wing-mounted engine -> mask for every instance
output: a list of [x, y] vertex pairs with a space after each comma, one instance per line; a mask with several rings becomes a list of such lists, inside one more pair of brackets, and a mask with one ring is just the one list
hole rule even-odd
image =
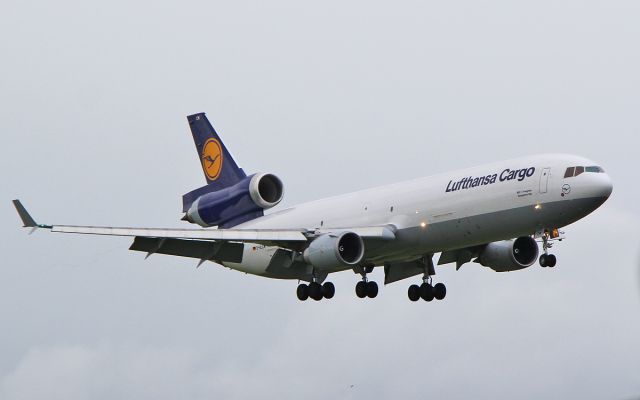
[[326, 233], [314, 239], [303, 253], [304, 260], [309, 264], [321, 270], [341, 270], [345, 267], [350, 267], [359, 263], [364, 258], [364, 243], [361, 237], [357, 234], [353, 232], [341, 232], [337, 233]]
[[217, 226], [224, 228], [228, 228], [263, 215], [263, 210], [273, 207], [282, 200], [284, 192], [282, 181], [275, 174], [257, 174], [246, 177], [233, 185], [214, 191], [207, 191], [211, 186], [205, 186], [185, 195], [183, 199], [183, 208], [186, 212], [184, 219], [192, 223], [196, 223], [202, 227]]
[[490, 243], [482, 250], [477, 261], [482, 265], [490, 268], [497, 272], [502, 272], [519, 270], [531, 266], [537, 260], [539, 251], [537, 242], [531, 237], [527, 236], [523, 236], [513, 240], [508, 240]]

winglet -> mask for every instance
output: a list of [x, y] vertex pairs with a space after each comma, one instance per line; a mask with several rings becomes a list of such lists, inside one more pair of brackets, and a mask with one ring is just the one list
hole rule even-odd
[[15, 199], [17, 200], [13, 200], [14, 207], [15, 207], [23, 223], [23, 227], [27, 227], [32, 228], [31, 234], [36, 228], [44, 228], [51, 229], [52, 227], [48, 225], [37, 224], [36, 222], [19, 200]]
[[13, 203], [23, 223], [24, 228], [25, 227], [29, 227], [33, 228], [38, 227], [38, 225], [25, 208], [20, 201], [20, 200], [15, 199], [17, 200], [13, 200]]

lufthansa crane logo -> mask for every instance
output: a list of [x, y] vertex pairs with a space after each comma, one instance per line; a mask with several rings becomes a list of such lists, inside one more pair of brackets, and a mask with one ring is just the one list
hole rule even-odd
[[218, 140], [212, 138], [206, 141], [202, 151], [202, 157], [201, 155], [203, 169], [208, 179], [212, 181], [216, 180], [219, 176], [222, 169], [223, 158], [222, 147]]

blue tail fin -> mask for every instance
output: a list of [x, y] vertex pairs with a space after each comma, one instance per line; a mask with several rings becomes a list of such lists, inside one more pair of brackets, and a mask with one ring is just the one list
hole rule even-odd
[[233, 185], [246, 177], [244, 171], [237, 165], [204, 113], [198, 113], [187, 117], [205, 177], [208, 185], [213, 185], [212, 190], [216, 190]]
[[204, 112], [187, 116], [200, 161], [207, 183], [207, 185], [192, 191], [183, 196], [183, 212], [186, 212], [190, 206], [197, 198], [203, 194], [220, 190], [232, 186], [237, 183], [246, 178], [246, 174], [236, 163], [209, 121]]

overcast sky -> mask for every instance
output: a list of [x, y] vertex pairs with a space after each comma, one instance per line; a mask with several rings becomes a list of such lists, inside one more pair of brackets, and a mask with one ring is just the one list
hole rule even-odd
[[[225, 2], [51, 1], [5, 0], [0, 15], [0, 201], [0, 392], [2, 400], [43, 399], [310, 398], [470, 398], [631, 399], [640, 397], [640, 314], [638, 153], [640, 126], [640, 1], [391, 1], [241, 1]], [[347, 271], [332, 277], [338, 294], [330, 301], [300, 303], [294, 295], [297, 282], [263, 279], [209, 264], [196, 270], [194, 260], [129, 252], [130, 239], [62, 235], [22, 230], [10, 200], [19, 197], [41, 223], [181, 227], [181, 195], [205, 183], [185, 116], [204, 110], [246, 172], [272, 172], [283, 178], [286, 188], [285, 206], [330, 195], [532, 153], [569, 152], [595, 159], [614, 179], [614, 195], [599, 211], [565, 229], [567, 240], [553, 248], [559, 266], [499, 274], [475, 264], [438, 267], [436, 280], [447, 283], [447, 299], [434, 303], [409, 303], [405, 292], [415, 278], [382, 287], [377, 299], [359, 300], [352, 290], [359, 277]], [[371, 275], [382, 283], [382, 270]]]

